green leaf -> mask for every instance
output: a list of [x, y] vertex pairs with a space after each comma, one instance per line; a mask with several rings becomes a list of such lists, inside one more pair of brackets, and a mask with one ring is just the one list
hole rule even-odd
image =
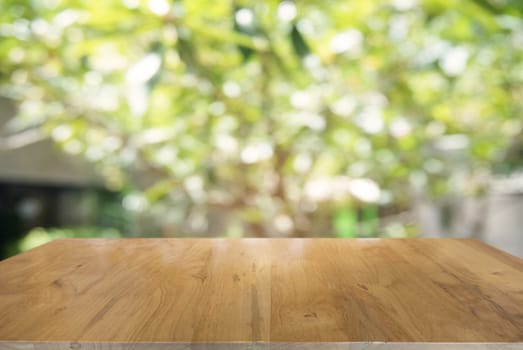
[[333, 220], [334, 232], [337, 237], [350, 238], [356, 237], [358, 228], [357, 213], [353, 209], [349, 208], [343, 208], [336, 211]]
[[312, 52], [297, 27], [296, 24], [293, 24], [292, 27], [290, 34], [290, 38], [292, 45], [294, 51], [297, 56], [302, 59]]
[[[233, 6], [233, 22], [234, 26], [233, 27], [235, 32], [245, 35], [249, 37], [253, 37], [256, 33], [254, 24], [250, 26], [243, 25], [242, 23], [239, 23], [236, 14], [240, 11], [249, 9], [243, 7]], [[240, 52], [244, 62], [248, 60], [255, 51], [252, 48], [242, 44], [237, 45], [237, 47]]]

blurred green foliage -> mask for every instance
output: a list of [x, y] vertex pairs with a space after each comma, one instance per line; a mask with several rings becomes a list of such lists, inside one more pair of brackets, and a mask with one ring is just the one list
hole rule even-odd
[[[84, 157], [95, 164], [111, 189], [127, 193], [122, 204], [137, 216], [136, 231], [166, 234], [313, 235], [334, 232], [341, 236], [377, 235], [377, 205], [399, 211], [410, 208], [414, 198], [481, 194], [495, 166], [502, 171], [511, 171], [504, 160], [513, 143], [521, 138], [523, 91], [523, 6], [521, 1], [472, 0], [277, 1], [59, 0], [0, 0], [0, 93], [19, 102], [19, 114], [10, 126], [13, 134], [34, 128], [52, 137], [68, 153]], [[410, 235], [411, 229], [393, 224], [382, 232], [392, 236]]]
[[12, 244], [7, 251], [7, 256], [13, 255], [33, 248], [59, 238], [87, 238], [91, 237], [110, 238], [118, 238], [122, 236], [117, 230], [108, 228], [92, 227], [85, 227], [81, 228], [56, 228], [50, 229], [36, 228], [32, 230], [18, 242]]

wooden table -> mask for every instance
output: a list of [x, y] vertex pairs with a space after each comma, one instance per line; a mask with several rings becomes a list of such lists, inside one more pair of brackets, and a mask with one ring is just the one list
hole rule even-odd
[[435, 239], [109, 239], [61, 239], [0, 262], [0, 349], [40, 350], [63, 349], [133, 349], [137, 350], [226, 349], [313, 349], [327, 350], [383, 349], [523, 349], [523, 261], [475, 240]]

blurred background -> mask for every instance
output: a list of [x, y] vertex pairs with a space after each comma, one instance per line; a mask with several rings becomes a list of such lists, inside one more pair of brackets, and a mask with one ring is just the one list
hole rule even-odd
[[523, 257], [523, 10], [521, 0], [410, 0], [326, 1], [89, 0], [0, 0], [0, 255], [1, 259], [59, 237], [159, 237], [474, 237]]

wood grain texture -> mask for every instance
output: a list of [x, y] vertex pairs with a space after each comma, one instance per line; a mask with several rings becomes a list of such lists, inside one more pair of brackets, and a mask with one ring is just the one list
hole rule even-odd
[[311, 343], [298, 342], [284, 343], [176, 343], [120, 343], [116, 342], [94, 343], [88, 343], [84, 342], [78, 343], [57, 342], [47, 343], [42, 342], [32, 343], [8, 343], [4, 342], [0, 344], [0, 349], [4, 350], [69, 350], [73, 349], [80, 350], [189, 350], [319, 350], [431, 350], [521, 350], [521, 343], [401, 343], [367, 342], [333, 342]]
[[146, 349], [239, 349], [313, 349], [322, 344], [322, 349], [400, 349], [402, 345], [413, 344], [419, 349], [439, 347], [462, 349], [523, 349], [523, 261], [474, 240], [437, 239], [126, 239], [61, 239], [0, 262], [0, 349]]

